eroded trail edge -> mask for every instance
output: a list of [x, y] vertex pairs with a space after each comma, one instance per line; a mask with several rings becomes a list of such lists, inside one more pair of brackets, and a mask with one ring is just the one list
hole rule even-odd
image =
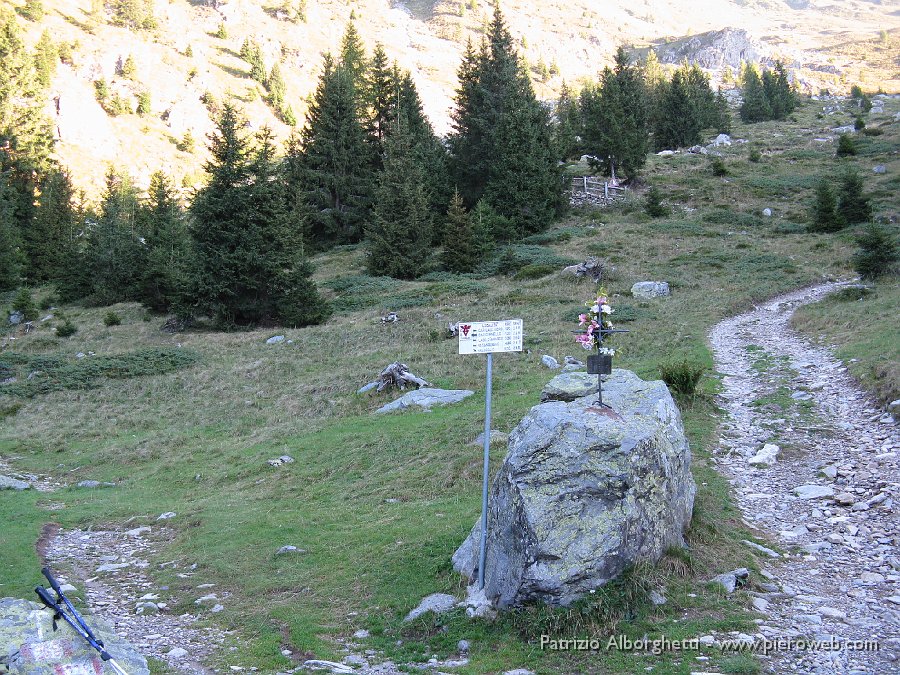
[[[748, 547], [748, 553], [763, 559], [762, 592], [753, 592], [752, 603], [760, 615], [757, 634], [742, 639], [785, 641], [779, 649], [762, 658], [770, 672], [823, 673], [888, 673], [900, 669], [900, 458], [900, 435], [894, 421], [856, 383], [844, 365], [826, 347], [814, 345], [791, 330], [789, 322], [794, 310], [841, 288], [844, 284], [828, 283], [775, 298], [749, 312], [728, 319], [716, 325], [709, 335], [717, 369], [723, 376], [720, 403], [727, 412], [713, 460], [720, 471], [729, 478], [746, 522], [779, 550], [767, 552]], [[821, 645], [788, 646], [790, 640], [821, 641]]]

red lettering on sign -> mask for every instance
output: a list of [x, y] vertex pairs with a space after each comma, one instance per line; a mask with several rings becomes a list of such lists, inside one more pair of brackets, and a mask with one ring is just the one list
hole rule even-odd
[[460, 328], [462, 331], [464, 337], [467, 337], [469, 332], [471, 329], [471, 325], [462, 325]]

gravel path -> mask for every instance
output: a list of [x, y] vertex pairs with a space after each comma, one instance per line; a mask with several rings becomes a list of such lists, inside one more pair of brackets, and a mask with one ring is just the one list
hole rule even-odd
[[[781, 296], [754, 310], [721, 322], [709, 333], [718, 371], [724, 375], [720, 403], [728, 413], [714, 458], [720, 471], [730, 479], [746, 521], [783, 553], [776, 558], [754, 550], [764, 564], [763, 593], [754, 593], [753, 604], [764, 618], [758, 619], [758, 633], [743, 639], [823, 640], [829, 646], [815, 649], [784, 645], [763, 659], [769, 673], [897, 673], [900, 669], [900, 435], [894, 422], [857, 385], [844, 366], [827, 348], [816, 346], [792, 331], [788, 323], [795, 308], [821, 299], [844, 284], [830, 283]], [[767, 464], [762, 456], [751, 462], [766, 444], [778, 446], [777, 460]]]

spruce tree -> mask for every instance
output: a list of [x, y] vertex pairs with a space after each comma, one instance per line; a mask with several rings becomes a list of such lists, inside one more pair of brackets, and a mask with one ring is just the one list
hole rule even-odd
[[367, 131], [371, 137], [374, 148], [374, 155], [380, 159], [384, 152], [384, 142], [389, 132], [391, 124], [395, 123], [396, 119], [399, 77], [399, 70], [395, 65], [393, 69], [389, 65], [386, 53], [381, 43], [376, 43], [368, 78], [366, 96], [366, 104], [368, 111]]
[[289, 152], [289, 159], [295, 167], [292, 186], [295, 200], [304, 205], [304, 219], [309, 237], [308, 243], [319, 250], [340, 243], [359, 242], [371, 207], [373, 186], [369, 149], [358, 113], [355, 91], [350, 73], [327, 58], [325, 68], [308, 108], [306, 124], [297, 142]]
[[7, 181], [6, 174], [0, 173], [0, 291], [7, 291], [16, 288], [19, 284], [24, 256], [22, 250], [21, 239], [16, 218], [16, 196], [12, 188]]
[[41, 283], [56, 279], [64, 267], [69, 262], [66, 258], [68, 243], [75, 235], [76, 219], [74, 189], [67, 171], [55, 170], [45, 176], [41, 183], [37, 206], [33, 220], [24, 232], [25, 248], [28, 259], [28, 277], [32, 282]]
[[455, 191], [446, 215], [443, 236], [443, 264], [446, 270], [458, 273], [472, 272], [478, 262], [478, 256], [475, 244], [472, 225], [469, 213], [465, 209], [461, 196]]
[[645, 163], [649, 142], [646, 92], [639, 69], [631, 64], [624, 48], [620, 47], [616, 53], [614, 69], [606, 68], [602, 74], [599, 88], [588, 89], [582, 100], [582, 138], [585, 150], [599, 160], [592, 160], [592, 166], [609, 175], [618, 168], [629, 178], [633, 177]]
[[515, 51], [512, 39], [499, 8], [495, 7], [494, 15], [480, 51], [476, 55], [470, 43], [458, 72], [460, 80], [453, 117], [453, 131], [449, 139], [451, 154], [451, 174], [466, 204], [473, 205], [484, 195], [498, 213], [515, 221], [519, 231], [535, 231], [543, 227], [561, 211], [563, 187], [548, 115], [536, 99], [529, 79]]
[[581, 123], [577, 100], [564, 80], [561, 87], [555, 111], [554, 138], [558, 157], [562, 162], [578, 154], [578, 142], [577, 138]]
[[853, 261], [855, 271], [865, 280], [873, 280], [886, 275], [896, 274], [898, 260], [900, 260], [900, 252], [895, 238], [885, 228], [871, 223], [857, 238], [858, 250], [854, 256]]
[[59, 58], [59, 52], [57, 47], [53, 42], [48, 30], [44, 30], [36, 46], [35, 57], [35, 64], [37, 81], [41, 87], [45, 88], [49, 87], [53, 76], [54, 76]]
[[269, 100], [272, 106], [280, 110], [284, 104], [286, 90], [286, 86], [280, 71], [279, 63], [275, 62], [265, 82], [265, 86], [269, 93]]
[[812, 232], [835, 232], [844, 227], [845, 223], [837, 212], [837, 202], [829, 181], [823, 178], [817, 186], [815, 199], [811, 211], [812, 221], [808, 229]]
[[743, 122], [750, 123], [772, 119], [772, 111], [762, 82], [757, 68], [752, 64], [748, 63], [742, 72], [743, 100], [740, 110], [740, 115]]
[[384, 169], [380, 175], [376, 193], [371, 225], [367, 228], [368, 252], [368, 270], [374, 277], [383, 275], [404, 279], [412, 279], [420, 274], [432, 244], [432, 216], [422, 168], [414, 155], [411, 135], [402, 126], [388, 138]]
[[672, 81], [661, 86], [660, 109], [654, 134], [654, 143], [657, 150], [682, 147], [689, 147], [699, 143], [703, 122], [698, 112], [696, 98], [692, 93], [686, 69], [679, 69], [673, 75]]
[[863, 179], [858, 172], [851, 170], [844, 174], [839, 193], [837, 211], [842, 220], [846, 223], [851, 225], [866, 222], [871, 218], [872, 210], [869, 198], [864, 192]]
[[341, 43], [340, 64], [349, 75], [352, 83], [358, 93], [358, 103], [363, 103], [365, 99], [366, 77], [368, 70], [368, 63], [364, 46], [352, 20], [349, 20]]
[[171, 309], [180, 309], [185, 302], [188, 262], [190, 254], [190, 244], [184, 214], [179, 203], [178, 194], [170, 178], [161, 171], [157, 171], [151, 177], [147, 200], [144, 206], [146, 225], [145, 243], [146, 247], [145, 265], [142, 271], [140, 300], [153, 311], [165, 312]]

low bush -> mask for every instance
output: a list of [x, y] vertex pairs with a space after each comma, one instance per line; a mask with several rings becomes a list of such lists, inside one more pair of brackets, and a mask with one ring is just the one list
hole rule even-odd
[[73, 335], [77, 332], [77, 328], [70, 320], [66, 319], [64, 323], [56, 327], [56, 335], [59, 337], [65, 338], [69, 337]]
[[530, 264], [524, 266], [516, 272], [513, 278], [516, 280], [526, 280], [542, 278], [557, 271], [557, 268], [549, 265], [535, 264]]
[[122, 319], [116, 312], [111, 311], [106, 313], [103, 319], [103, 322], [105, 326], [109, 327], [121, 325]]
[[696, 396], [698, 386], [707, 368], [699, 363], [683, 360], [660, 364], [659, 369], [661, 378], [676, 397], [691, 399]]

